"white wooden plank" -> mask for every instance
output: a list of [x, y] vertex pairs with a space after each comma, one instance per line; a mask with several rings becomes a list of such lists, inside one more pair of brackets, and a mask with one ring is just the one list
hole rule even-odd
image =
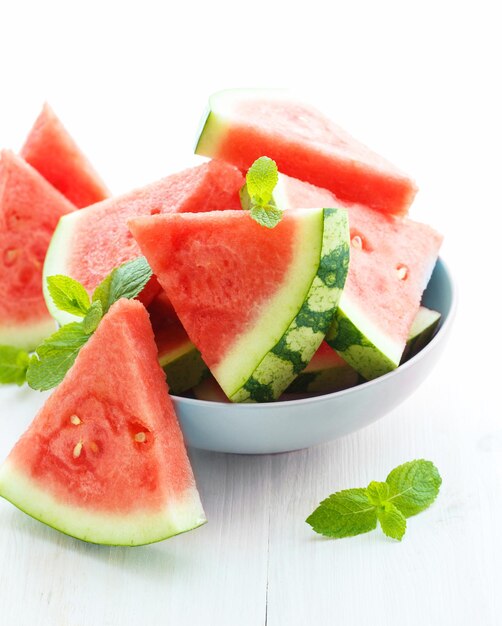
[[[480, 410], [469, 384], [460, 385], [452, 374], [466, 368], [464, 363], [445, 358], [432, 377], [410, 400], [380, 422], [363, 431], [319, 448], [275, 457], [273, 462], [272, 491], [280, 494], [272, 499], [271, 508], [268, 601], [268, 626], [292, 624], [321, 623], [330, 615], [334, 623], [355, 624], [452, 625], [477, 623], [496, 626], [502, 605], [494, 590], [501, 581], [502, 538], [498, 520], [502, 514], [500, 469], [502, 437], [499, 411], [499, 429], [491, 433], [492, 417]], [[443, 484], [439, 498], [429, 510], [409, 520], [407, 533], [400, 544], [384, 537], [379, 531], [355, 538], [333, 541], [315, 535], [304, 521], [321, 499], [339, 489], [365, 485], [371, 480], [383, 480], [390, 469], [400, 463], [414, 458], [430, 458], [440, 468]], [[493, 392], [486, 406], [496, 406]]]

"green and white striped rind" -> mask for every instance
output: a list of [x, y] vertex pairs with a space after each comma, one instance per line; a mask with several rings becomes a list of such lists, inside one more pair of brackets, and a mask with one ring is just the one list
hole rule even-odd
[[207, 522], [196, 488], [187, 490], [174, 502], [166, 504], [163, 510], [157, 512], [145, 511], [132, 512], [127, 514], [100, 512], [91, 511], [83, 507], [78, 507], [61, 502], [49, 493], [7, 460], [0, 469], [0, 495], [32, 517], [66, 534], [86, 542], [109, 545], [136, 546], [157, 542], [198, 527]]
[[210, 96], [207, 109], [201, 118], [194, 151], [198, 154], [211, 157], [217, 157], [220, 145], [226, 134], [232, 122], [233, 109], [242, 101], [247, 102], [251, 97], [269, 100], [274, 99], [285, 101], [291, 98], [287, 90], [281, 89], [231, 89], [220, 91]]
[[434, 335], [439, 323], [441, 315], [439, 312], [421, 306], [413, 323], [407, 343], [401, 359], [401, 364], [416, 354], [426, 346]]
[[334, 348], [342, 358], [367, 380], [371, 380], [396, 369], [399, 365], [404, 345], [385, 334], [364, 314], [354, 301], [343, 293], [331, 327], [326, 336], [326, 340], [330, 346]]
[[56, 307], [49, 293], [47, 285], [47, 277], [59, 274], [66, 275], [70, 275], [68, 268], [68, 254], [71, 253], [71, 243], [76, 229], [80, 220], [85, 217], [85, 209], [67, 214], [61, 218], [51, 240], [46, 256], [43, 269], [43, 292], [46, 304], [49, 311], [53, 318], [61, 325], [76, 321], [82, 321], [79, 317], [66, 312], [62, 311]]
[[[320, 345], [331, 325], [345, 282], [348, 270], [350, 249], [347, 211], [341, 209], [323, 208], [322, 213], [322, 228], [319, 260], [309, 288], [295, 315], [275, 345], [269, 350], [248, 379], [235, 393], [229, 395], [231, 402], [252, 402], [271, 401], [277, 399], [295, 378], [306, 366]], [[304, 241], [303, 246], [309, 246], [312, 242]]]
[[0, 345], [7, 345], [22, 349], [29, 351], [35, 350], [44, 339], [56, 331], [56, 325], [53, 319], [47, 313], [43, 318], [33, 321], [35, 322], [16, 325], [0, 326]]
[[209, 371], [199, 352], [191, 342], [188, 341], [175, 351], [171, 351], [165, 354], [159, 354], [159, 362], [165, 373], [170, 392], [174, 394], [180, 394], [198, 385], [205, 377]]

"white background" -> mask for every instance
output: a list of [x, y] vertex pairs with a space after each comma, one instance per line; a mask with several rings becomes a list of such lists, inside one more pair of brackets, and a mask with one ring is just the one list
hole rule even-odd
[[[132, 549], [95, 547], [67, 538], [22, 515], [6, 502], [0, 502], [0, 622], [2, 626], [37, 625], [193, 624], [293, 626], [314, 623], [394, 625], [497, 625], [501, 623], [502, 415], [500, 404], [500, 321], [502, 174], [501, 22], [495, 2], [209, 2], [7, 2], [0, 2], [0, 146], [18, 149], [45, 99], [49, 101], [116, 194], [196, 162], [192, 150], [196, 127], [210, 92], [234, 86], [285, 86], [297, 89], [355, 135], [417, 178], [421, 190], [411, 211], [414, 218], [429, 222], [447, 234], [443, 254], [455, 273], [460, 292], [460, 306], [453, 336], [440, 365], [414, 397], [376, 425], [341, 440], [302, 452], [256, 458], [190, 451], [210, 524], [194, 532], [151, 547]], [[430, 510], [412, 520], [401, 545], [376, 533], [352, 539], [331, 542], [314, 536], [303, 519], [332, 491], [383, 479], [394, 465], [418, 457], [431, 458], [444, 476], [440, 497]], [[25, 390], [0, 390], [0, 461], [25, 428], [44, 398]]]

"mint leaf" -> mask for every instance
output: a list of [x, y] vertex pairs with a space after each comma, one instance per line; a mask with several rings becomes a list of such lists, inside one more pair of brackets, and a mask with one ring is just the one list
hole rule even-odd
[[29, 385], [34, 389], [43, 391], [57, 386], [63, 379], [67, 372], [73, 364], [81, 348], [89, 339], [90, 334], [85, 332], [81, 322], [73, 322], [62, 327], [47, 339], [38, 347], [29, 364], [26, 378]]
[[256, 160], [249, 169], [246, 175], [246, 183], [240, 191], [240, 195], [241, 205], [244, 210], [249, 210], [251, 218], [261, 225], [270, 228], [275, 227], [282, 218], [282, 211], [275, 206], [273, 199], [273, 195], [274, 189], [278, 182], [278, 172], [276, 163], [270, 158], [263, 156]]
[[272, 228], [276, 226], [282, 218], [282, 211], [273, 206], [269, 205], [265, 207], [257, 206], [252, 206], [250, 210], [251, 217], [257, 222], [261, 225], [268, 228]]
[[0, 345], [0, 384], [16, 384], [21, 387], [26, 381], [26, 373], [30, 358], [27, 352], [24, 350], [10, 346]]
[[91, 334], [95, 331], [99, 324], [99, 323], [103, 316], [103, 310], [102, 305], [100, 300], [95, 300], [92, 304], [82, 322], [83, 329], [86, 334]]
[[382, 507], [378, 507], [377, 512], [378, 519], [383, 532], [388, 536], [397, 540], [400, 542], [406, 531], [406, 519], [402, 512], [395, 506], [389, 502]]
[[109, 307], [110, 288], [114, 269], [112, 272], [101, 281], [95, 289], [92, 296], [92, 303], [99, 301], [102, 307], [103, 314], [108, 311]]
[[140, 257], [123, 264], [114, 269], [96, 288], [92, 298], [93, 302], [100, 301], [102, 306], [103, 314], [107, 312], [114, 302], [122, 298], [132, 299], [139, 295], [150, 279], [152, 275], [152, 271], [145, 257]]
[[367, 486], [366, 491], [370, 503], [376, 506], [381, 506], [388, 500], [389, 494], [389, 487], [387, 483], [383, 482], [379, 482], [373, 481]]
[[139, 295], [150, 279], [152, 275], [152, 271], [145, 257], [140, 257], [131, 261], [127, 262], [116, 268], [112, 274], [109, 297], [109, 304], [110, 306], [121, 298], [125, 298], [132, 299]]
[[386, 480], [390, 490], [388, 501], [395, 505], [405, 517], [410, 517], [422, 511], [430, 506], [438, 495], [442, 480], [437, 469], [432, 462], [421, 459], [402, 464], [391, 471]]
[[47, 278], [48, 289], [54, 303], [59, 309], [77, 316], [84, 317], [90, 305], [90, 299], [84, 287], [77, 281], [70, 277], [62, 275], [54, 275]]
[[273, 191], [278, 181], [278, 170], [275, 161], [266, 156], [262, 156], [255, 161], [249, 169], [246, 175], [246, 181], [247, 191], [254, 203], [263, 206], [269, 204], [272, 198]]
[[353, 536], [374, 530], [377, 525], [377, 518], [376, 507], [370, 503], [365, 489], [359, 488], [340, 491], [333, 494], [319, 504], [317, 509], [305, 521], [312, 526], [313, 530], [328, 537], [339, 538]]
[[321, 503], [318, 508], [305, 520], [315, 531], [326, 536], [338, 538], [356, 535], [375, 529], [378, 520], [384, 533], [388, 536], [400, 541], [406, 532], [406, 518], [416, 514], [430, 506], [437, 496], [442, 482], [438, 471], [432, 462], [420, 459], [401, 465], [391, 471], [385, 482], [372, 481], [366, 489], [351, 489], [334, 493]]

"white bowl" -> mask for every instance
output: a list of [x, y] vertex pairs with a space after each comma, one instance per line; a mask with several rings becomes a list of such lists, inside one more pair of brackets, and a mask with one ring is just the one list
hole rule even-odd
[[443, 261], [439, 258], [422, 300], [423, 304], [440, 312], [442, 316], [439, 329], [432, 341], [415, 356], [392, 372], [381, 377], [346, 390], [302, 399], [258, 404], [238, 404], [213, 402], [173, 396], [175, 407], [187, 444], [197, 448], [222, 452], [253, 454], [284, 452], [308, 447], [328, 441], [355, 431], [375, 421], [389, 412], [411, 395], [430, 373], [438, 360], [446, 344], [456, 308], [456, 296], [453, 281]]

